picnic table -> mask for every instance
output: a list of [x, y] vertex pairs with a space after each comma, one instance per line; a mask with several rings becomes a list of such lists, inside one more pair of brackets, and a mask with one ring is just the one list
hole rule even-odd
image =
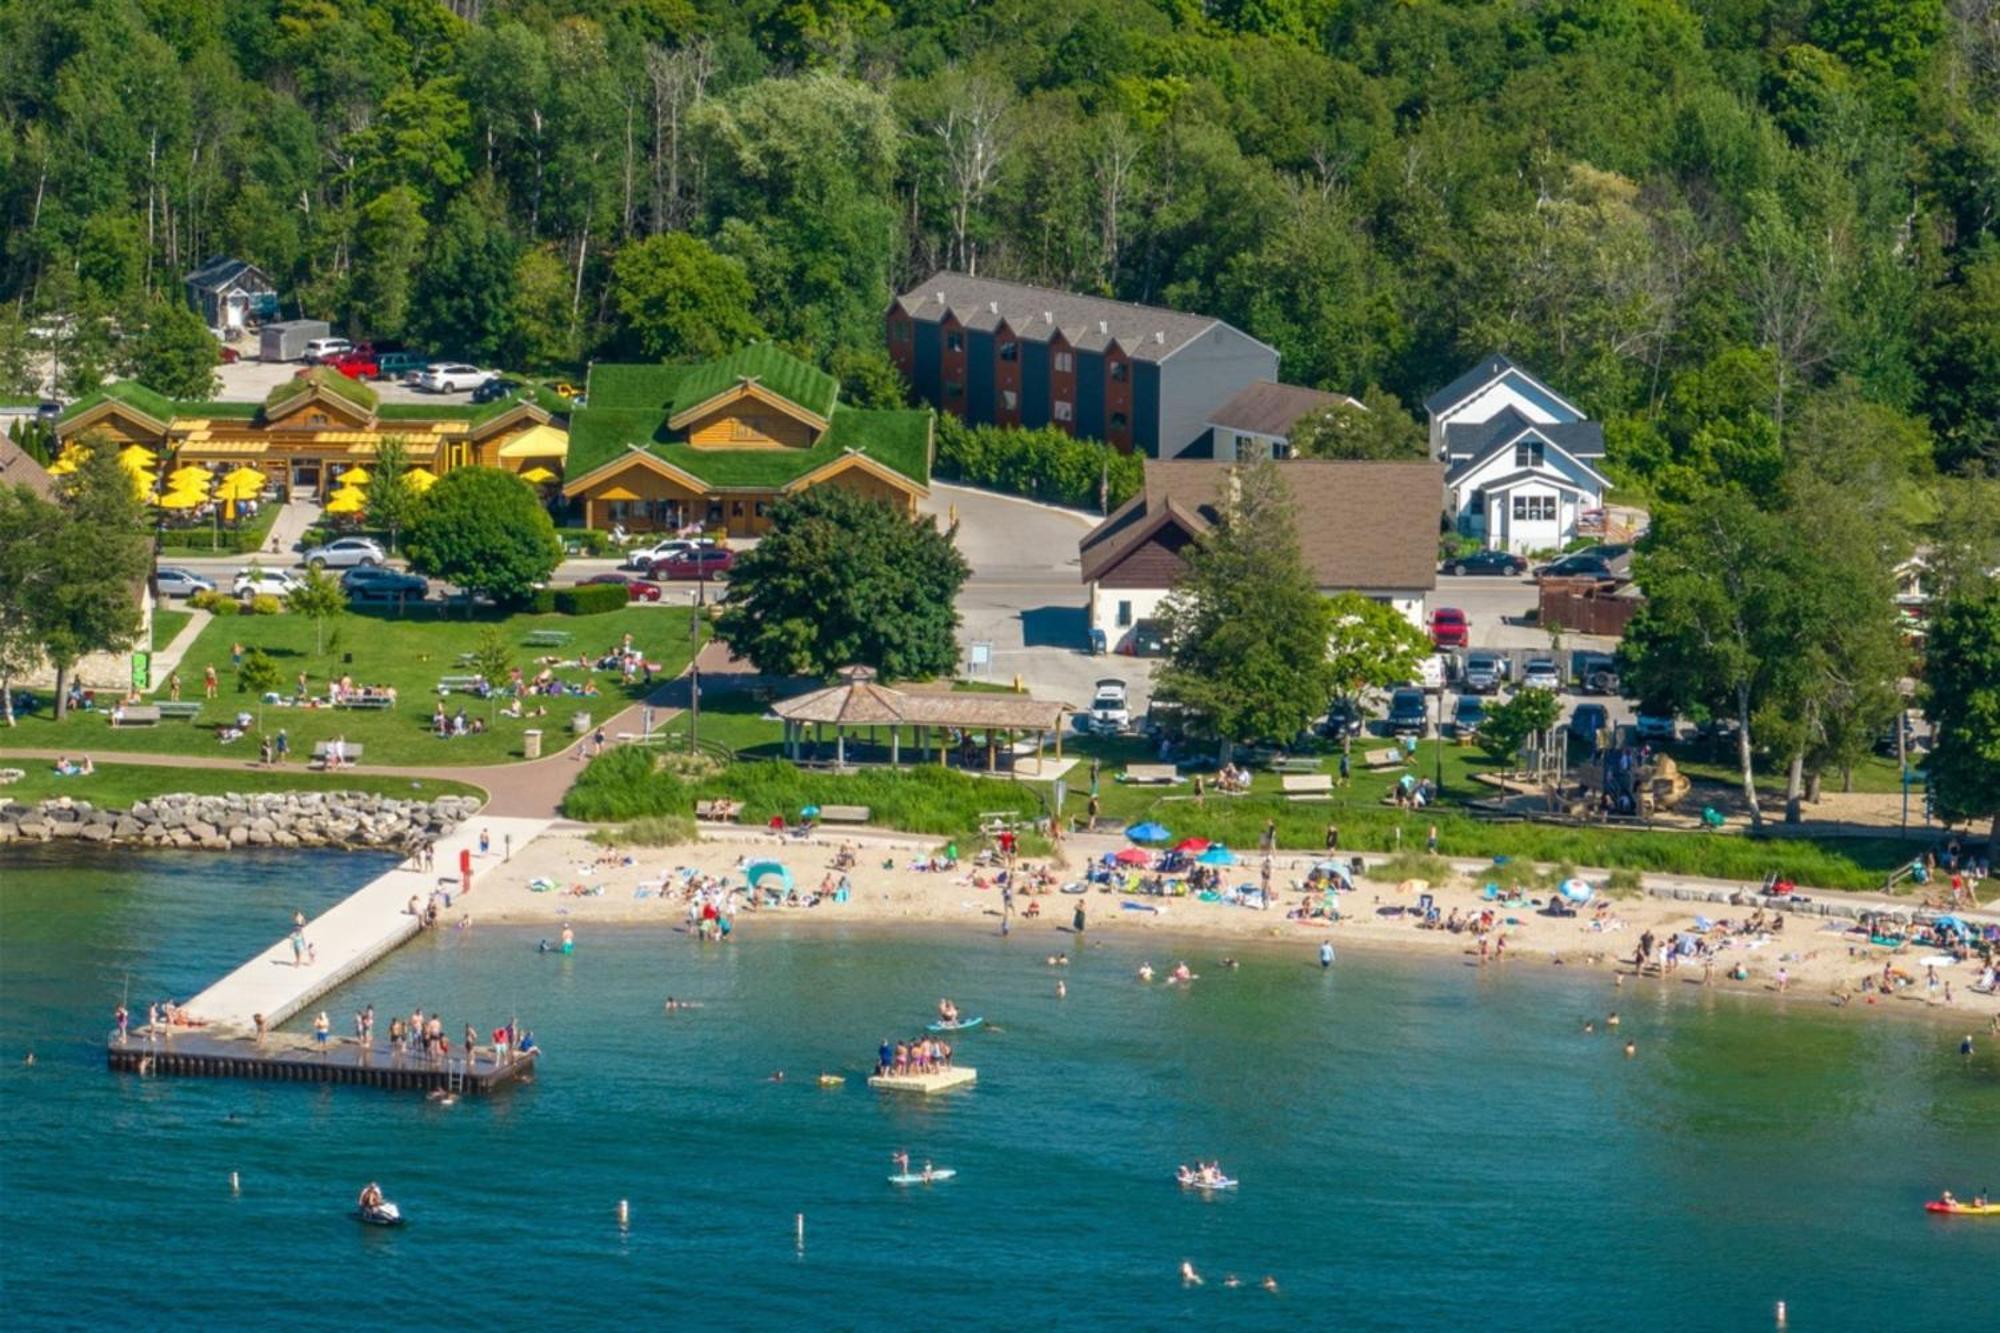
[[1401, 767], [1406, 761], [1405, 753], [1401, 747], [1386, 748], [1367, 751], [1364, 755], [1364, 764], [1369, 770]]
[[1309, 774], [1287, 774], [1281, 777], [1282, 788], [1288, 801], [1312, 801], [1331, 800], [1333, 777], [1323, 773]]
[[460, 674], [441, 676], [436, 691], [441, 695], [448, 695], [454, 691], [471, 691], [477, 688], [482, 678], [477, 675]]
[[200, 700], [176, 701], [161, 701], [153, 705], [162, 719], [175, 718], [191, 720], [201, 712], [203, 705]]
[[352, 693], [337, 699], [333, 706], [337, 708], [360, 709], [366, 710], [390, 708], [394, 706], [394, 700], [385, 694]]
[[1172, 764], [1130, 764], [1120, 776], [1120, 780], [1133, 785], [1172, 785], [1180, 780], [1176, 766]]
[[[361, 762], [365, 746], [361, 743], [342, 741], [340, 749], [343, 764], [353, 764]], [[313, 745], [311, 756], [313, 762], [325, 765], [332, 743], [322, 740]]]
[[1314, 756], [1280, 756], [1272, 759], [1269, 764], [1270, 770], [1283, 774], [1313, 774], [1321, 771], [1321, 760]]
[[567, 645], [574, 635], [568, 631], [552, 629], [537, 629], [526, 635], [525, 644], [531, 647], [555, 647]]
[[110, 715], [110, 723], [112, 727], [157, 725], [163, 716], [159, 705], [126, 705], [121, 708], [114, 709]]

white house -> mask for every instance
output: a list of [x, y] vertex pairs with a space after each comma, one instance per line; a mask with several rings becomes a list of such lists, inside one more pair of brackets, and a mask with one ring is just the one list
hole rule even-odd
[[[1291, 460], [1277, 464], [1296, 505], [1301, 552], [1319, 590], [1329, 595], [1352, 589], [1392, 606], [1421, 627], [1425, 622], [1425, 601], [1436, 582], [1437, 499], [1442, 471], [1436, 463]], [[1147, 461], [1144, 488], [1081, 540], [1081, 575], [1089, 590], [1089, 622], [1113, 651], [1130, 650], [1137, 625], [1154, 618], [1186, 565], [1182, 550], [1212, 528], [1235, 465], [1225, 461]]]
[[1426, 400], [1432, 449], [1447, 466], [1445, 509], [1458, 531], [1496, 547], [1523, 553], [1557, 549], [1578, 535], [1580, 514], [1602, 508], [1611, 484], [1601, 471], [1605, 446], [1601, 424], [1588, 420], [1581, 409], [1503, 355], [1491, 355]]

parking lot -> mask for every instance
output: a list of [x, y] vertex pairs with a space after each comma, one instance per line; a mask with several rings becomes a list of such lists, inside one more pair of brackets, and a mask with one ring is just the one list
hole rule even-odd
[[[217, 399], [262, 401], [273, 388], [293, 378], [307, 366], [302, 362], [267, 363], [255, 359], [253, 347], [251, 353], [235, 363], [218, 366], [221, 387]], [[384, 403], [470, 403], [471, 391], [450, 394], [426, 392], [394, 380], [371, 380], [366, 382]]]

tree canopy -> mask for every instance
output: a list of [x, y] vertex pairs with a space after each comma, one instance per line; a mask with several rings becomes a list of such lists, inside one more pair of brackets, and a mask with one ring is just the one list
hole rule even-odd
[[551, 575], [562, 559], [562, 548], [551, 521], [532, 488], [511, 473], [495, 468], [464, 467], [451, 470], [430, 487], [418, 504], [403, 548], [412, 568], [472, 594], [488, 596], [504, 604], [518, 604]]
[[1944, 602], [1934, 618], [1927, 641], [1925, 710], [1936, 731], [1936, 742], [1925, 763], [1928, 786], [1938, 812], [1950, 820], [1993, 820], [1993, 835], [2000, 839], [2000, 586], [1989, 583], [1964, 588]]
[[737, 558], [716, 624], [717, 636], [764, 673], [824, 677], [849, 664], [872, 666], [886, 679], [925, 678], [952, 675], [958, 662], [956, 595], [970, 571], [950, 532], [940, 530], [929, 516], [910, 517], [897, 508], [837, 487], [819, 487], [779, 501], [770, 511], [770, 527], [754, 549]]
[[1295, 457], [1360, 460], [1421, 460], [1428, 455], [1428, 441], [1425, 431], [1392, 395], [1371, 384], [1358, 400], [1338, 403], [1306, 415], [1293, 425], [1289, 440]]

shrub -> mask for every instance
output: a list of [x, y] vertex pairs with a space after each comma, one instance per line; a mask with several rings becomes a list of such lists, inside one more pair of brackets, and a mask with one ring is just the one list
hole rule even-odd
[[1435, 886], [1446, 884], [1454, 878], [1455, 872], [1449, 862], [1440, 857], [1406, 851], [1391, 857], [1370, 871], [1369, 878], [1382, 882], [1400, 882], [1406, 880], [1421, 880]]
[[645, 817], [617, 827], [598, 830], [591, 835], [592, 841], [605, 846], [670, 847], [695, 843], [699, 836], [695, 820], [690, 816], [664, 815]]
[[969, 426], [947, 413], [937, 418], [935, 470], [939, 477], [967, 481], [1043, 501], [1091, 509], [1098, 508], [1100, 480], [1107, 484], [1107, 508], [1115, 508], [1138, 491], [1143, 482], [1143, 460], [1137, 455], [1121, 455], [1106, 444], [1073, 437], [1053, 427], [1030, 430], [993, 426]]
[[247, 609], [250, 614], [259, 615], [277, 615], [284, 609], [284, 603], [278, 596], [271, 594], [256, 594], [251, 599]]
[[609, 532], [586, 528], [557, 528], [557, 535], [565, 544], [577, 546], [590, 556], [604, 556], [614, 549]]
[[593, 615], [610, 613], [625, 608], [630, 602], [629, 594], [623, 584], [589, 584], [554, 590], [552, 601], [555, 612], [567, 615]]
[[192, 609], [215, 611], [218, 603], [233, 600], [220, 591], [202, 590], [191, 595], [188, 599], [188, 606]]
[[547, 587], [532, 590], [526, 599], [523, 609], [528, 612], [536, 614], [551, 614], [555, 612], [555, 590]]
[[214, 600], [204, 608], [220, 618], [238, 615], [244, 611], [241, 603], [232, 597], [219, 593], [214, 595]]

